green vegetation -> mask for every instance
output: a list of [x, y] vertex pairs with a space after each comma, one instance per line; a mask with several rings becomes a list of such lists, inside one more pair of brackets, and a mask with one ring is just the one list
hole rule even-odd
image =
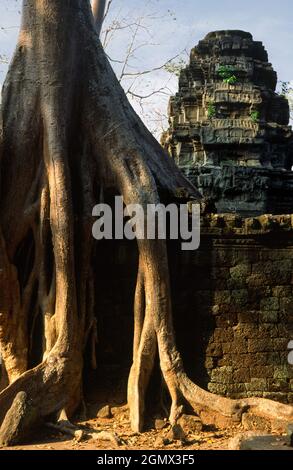
[[253, 122], [258, 122], [260, 118], [260, 112], [258, 111], [253, 111], [250, 116]]
[[218, 70], [218, 73], [221, 78], [222, 78], [224, 83], [230, 84], [234, 85], [233, 84], [237, 83], [238, 80], [236, 75], [235, 74], [235, 70], [232, 66], [226, 65], [221, 65]]
[[208, 108], [208, 118], [211, 119], [216, 116], [216, 108], [214, 104], [213, 103], [209, 103]]

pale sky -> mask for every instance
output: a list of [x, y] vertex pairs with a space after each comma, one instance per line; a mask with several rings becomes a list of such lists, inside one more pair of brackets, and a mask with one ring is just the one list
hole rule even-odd
[[[137, 23], [138, 18], [143, 18], [135, 43], [138, 47], [127, 68], [126, 72], [144, 71], [159, 67], [171, 58], [180, 53], [186, 60], [187, 56], [184, 50], [188, 51], [210, 31], [221, 29], [240, 29], [251, 32], [256, 40], [261, 40], [268, 51], [270, 60], [278, 74], [280, 80], [289, 81], [293, 80], [293, 2], [288, 0], [245, 0], [241, 2], [233, 0], [113, 0], [106, 26], [118, 21], [121, 27], [128, 23]], [[143, 101], [143, 110], [140, 106], [138, 100], [134, 100], [134, 105], [138, 112], [143, 114], [144, 120], [152, 130], [159, 125], [155, 121], [159, 115], [166, 113], [168, 95], [175, 92], [177, 87], [177, 79], [165, 71], [157, 71], [136, 79], [135, 83], [126, 78], [121, 82], [127, 90], [132, 83], [132, 91], [136, 94], [149, 96], [155, 89], [161, 92]], [[15, 46], [19, 25], [21, 0], [0, 0], [0, 56], [4, 55], [10, 60]], [[124, 62], [131, 37], [135, 31], [135, 25], [130, 28], [116, 30], [107, 48], [108, 55], [116, 61]], [[8, 65], [0, 63], [0, 83], [4, 80]], [[113, 66], [119, 76], [122, 64], [115, 62]]]

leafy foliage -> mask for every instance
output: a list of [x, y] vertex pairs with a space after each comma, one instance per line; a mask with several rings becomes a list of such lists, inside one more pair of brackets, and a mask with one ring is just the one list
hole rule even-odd
[[213, 103], [209, 103], [208, 108], [208, 118], [211, 119], [216, 116], [216, 108], [214, 104]]
[[252, 111], [250, 116], [253, 122], [258, 122], [260, 118], [260, 112], [258, 111]]
[[219, 77], [220, 76], [223, 80], [223, 82], [229, 84], [233, 84], [237, 83], [238, 80], [236, 75], [235, 74], [235, 70], [232, 66], [226, 65], [221, 65], [218, 70]]

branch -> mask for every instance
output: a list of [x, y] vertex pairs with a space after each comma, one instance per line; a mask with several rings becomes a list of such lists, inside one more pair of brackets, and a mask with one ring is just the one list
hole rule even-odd
[[135, 98], [137, 98], [141, 100], [149, 98], [155, 95], [156, 94], [160, 94], [168, 96], [171, 94], [164, 91], [167, 89], [164, 87], [159, 88], [161, 89], [155, 90], [146, 95], [140, 95], [134, 92], [133, 93], [130, 89], [125, 93]]
[[159, 71], [166, 68], [166, 66], [174, 61], [181, 53], [180, 53], [168, 60], [163, 64], [161, 65], [148, 70], [146, 70], [139, 72], [125, 72], [123, 76], [124, 77], [129, 77], [140, 76], [152, 73], [156, 71]]

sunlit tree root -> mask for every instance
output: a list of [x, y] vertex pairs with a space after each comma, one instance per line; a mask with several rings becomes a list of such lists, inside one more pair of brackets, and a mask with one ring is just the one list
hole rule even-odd
[[48, 422], [46, 424], [47, 427], [54, 430], [64, 434], [72, 437], [78, 442], [85, 440], [92, 439], [96, 441], [107, 441], [111, 442], [114, 447], [117, 447], [123, 443], [116, 433], [112, 433], [107, 431], [97, 431], [83, 425], [79, 426], [75, 425], [68, 420], [66, 412], [63, 409], [56, 423]]
[[[0, 444], [11, 445], [27, 440], [35, 426], [66, 409], [69, 418], [80, 402], [82, 395], [83, 352], [88, 342], [94, 347], [96, 335], [94, 282], [93, 275], [92, 208], [96, 202], [97, 188], [113, 189], [124, 198], [125, 204], [157, 204], [163, 195], [164, 202], [177, 201], [183, 187], [186, 197], [199, 198], [198, 192], [187, 181], [144, 126], [132, 109], [107, 60], [95, 32], [89, 2], [82, 0], [63, 2], [56, 0], [25, 0], [23, 22], [16, 53], [4, 87], [2, 103], [3, 127], [1, 146], [0, 245], [0, 341], [10, 385], [0, 393]], [[248, 409], [272, 419], [293, 420], [293, 407], [261, 399], [234, 401], [213, 395], [199, 388], [187, 378], [175, 342], [170, 295], [169, 272], [166, 244], [164, 240], [138, 240], [139, 269], [135, 303], [135, 329], [133, 363], [129, 378], [128, 391], [131, 425], [134, 431], [143, 431], [145, 408], [145, 394], [158, 349], [162, 374], [171, 397], [170, 422], [175, 423], [182, 411], [184, 399], [203, 417], [206, 409], [239, 422], [243, 412]], [[36, 356], [38, 338], [42, 338], [41, 353]]]
[[[161, 370], [172, 400], [171, 410], [169, 420], [174, 425], [182, 412], [184, 401], [190, 404], [205, 424], [214, 424], [223, 427], [241, 422], [244, 413], [248, 413], [265, 418], [273, 428], [284, 429], [288, 423], [293, 421], [293, 407], [262, 398], [252, 398], [240, 400], [234, 400], [215, 395], [200, 388], [189, 379], [185, 373], [181, 357], [176, 347], [174, 331], [173, 330], [170, 300], [170, 290], [167, 274], [168, 270], [167, 257], [164, 244], [159, 241], [155, 243], [151, 241], [141, 241], [139, 245], [141, 259], [146, 259], [145, 267], [140, 261], [140, 274], [144, 267], [144, 295], [140, 295], [143, 299], [147, 298], [151, 307], [152, 322], [148, 320], [148, 309], [146, 308], [145, 320], [140, 325], [140, 331], [143, 331], [142, 344], [146, 344], [144, 338], [152, 338], [152, 349], [146, 351], [146, 356], [136, 371], [138, 383], [139, 372], [148, 377], [151, 372], [153, 364], [152, 360], [155, 349], [154, 340], [154, 334], [158, 345]], [[141, 390], [141, 396], [135, 396], [136, 400], [129, 400], [133, 429], [140, 432], [143, 428], [143, 414], [139, 412], [137, 404], [143, 402], [145, 390]], [[141, 359], [141, 353], [139, 348], [134, 348], [134, 365], [138, 364]], [[134, 379], [130, 374], [130, 384]], [[142, 319], [141, 311], [137, 316]], [[141, 283], [138, 279], [138, 289]], [[139, 395], [139, 387], [136, 391]]]

